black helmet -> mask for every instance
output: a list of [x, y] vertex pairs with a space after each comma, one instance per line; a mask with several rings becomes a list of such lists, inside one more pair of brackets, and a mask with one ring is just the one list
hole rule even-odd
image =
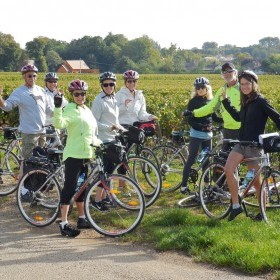
[[116, 75], [112, 72], [106, 72], [102, 73], [99, 77], [99, 80], [101, 84], [104, 80], [111, 80], [116, 81]]
[[58, 79], [59, 79], [57, 74], [53, 72], [50, 72], [45, 75], [45, 79], [43, 80], [47, 81], [51, 81], [50, 80], [52, 81], [54, 80], [58, 81]]
[[207, 78], [203, 77], [199, 77], [198, 79], [197, 77], [194, 83], [194, 86], [199, 86], [203, 85], [204, 86], [209, 85], [209, 80]]
[[240, 83], [241, 78], [244, 78], [251, 81], [253, 80], [254, 81], [257, 83], [258, 83], [258, 77], [253, 71], [249, 70], [245, 70], [241, 72], [238, 76], [238, 80]]

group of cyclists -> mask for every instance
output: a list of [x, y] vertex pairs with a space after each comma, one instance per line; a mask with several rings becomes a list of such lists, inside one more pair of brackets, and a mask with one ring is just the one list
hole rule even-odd
[[[0, 95], [0, 109], [10, 111], [15, 107], [19, 107], [19, 124], [18, 128], [22, 136], [23, 159], [28, 159], [32, 154], [32, 150], [37, 146], [44, 146], [46, 125], [54, 125], [55, 129], [67, 129], [67, 140], [63, 152], [63, 160], [65, 164], [65, 179], [61, 197], [61, 221], [59, 225], [62, 236], [75, 237], [80, 234], [80, 229], [90, 228], [90, 224], [86, 219], [84, 211], [83, 193], [77, 201], [78, 216], [77, 227], [68, 224], [68, 214], [70, 201], [75, 191], [79, 176], [86, 172], [84, 163], [95, 155], [92, 145], [97, 146], [103, 143], [114, 143], [118, 131], [134, 125], [136, 122], [157, 120], [157, 117], [147, 112], [145, 98], [141, 90], [136, 89], [139, 74], [133, 70], [128, 70], [123, 74], [124, 86], [116, 93], [116, 75], [110, 71], [102, 73], [99, 77], [101, 92], [93, 99], [91, 109], [84, 105], [87, 97], [88, 86], [85, 81], [77, 79], [70, 82], [68, 88], [71, 98], [68, 102], [58, 88], [58, 75], [52, 72], [45, 74], [45, 88], [36, 85], [38, 70], [35, 65], [24, 65], [21, 70], [24, 84], [13, 91], [5, 101]], [[194, 82], [194, 89], [186, 109], [183, 114], [190, 126], [189, 155], [184, 167], [180, 192], [187, 195], [190, 191], [187, 184], [190, 171], [200, 148], [211, 148], [212, 128], [212, 120], [223, 122], [223, 138], [228, 139], [235, 139], [258, 142], [259, 135], [264, 133], [266, 123], [268, 118], [272, 119], [280, 130], [280, 115], [259, 92], [258, 83], [258, 76], [250, 70], [246, 70], [239, 73], [232, 63], [228, 62], [222, 65], [221, 73], [225, 83], [213, 96], [210, 81], [204, 77], [197, 77]], [[231, 211], [228, 220], [232, 220], [243, 211], [238, 200], [238, 183], [234, 175], [234, 170], [244, 158], [261, 156], [263, 152], [261, 147], [240, 144], [236, 144], [230, 152], [224, 168], [232, 201]], [[99, 211], [108, 211], [105, 198], [101, 194], [96, 196], [93, 206]], [[116, 166], [108, 154], [104, 161], [104, 170], [110, 174]], [[258, 162], [248, 162], [248, 168], [258, 168]], [[256, 190], [260, 189], [260, 182], [261, 178], [257, 178], [254, 183]], [[25, 172], [23, 163], [21, 169], [21, 175]], [[221, 113], [221, 118], [216, 115], [217, 111]], [[222, 148], [227, 150], [226, 143]], [[23, 195], [28, 195], [27, 189]], [[0, 94], [3, 90], [0, 86]]]
[[[269, 117], [275, 123], [278, 129], [280, 129], [280, 115], [269, 103], [260, 92], [258, 84], [259, 80], [257, 75], [252, 71], [246, 70], [239, 73], [232, 63], [228, 62], [222, 65], [221, 74], [225, 81], [224, 85], [220, 87], [213, 98], [211, 98], [211, 88], [209, 80], [204, 77], [197, 78], [194, 83], [194, 90], [193, 95], [186, 109], [182, 114], [187, 118], [191, 128], [190, 133], [190, 154], [185, 165], [182, 183], [181, 192], [185, 194], [189, 192], [187, 185], [189, 171], [198, 153], [199, 146], [212, 148], [211, 147], [211, 119], [217, 110], [221, 113], [224, 128], [223, 133], [224, 139], [237, 139], [241, 141], [248, 141], [248, 145], [239, 143], [232, 148], [229, 154], [224, 168], [231, 197], [232, 204], [228, 219], [230, 221], [234, 220], [243, 210], [239, 202], [238, 195], [238, 183], [237, 179], [234, 175], [237, 167], [241, 161], [247, 158], [261, 157], [263, 153], [263, 148], [250, 145], [250, 141], [258, 143], [260, 135], [264, 133], [266, 123]], [[261, 179], [259, 175], [253, 182], [256, 190], [256, 194], [258, 197], [261, 183]], [[247, 163], [248, 169], [258, 169], [259, 165], [259, 161], [251, 161]], [[258, 213], [256, 219], [262, 221], [262, 215]], [[227, 144], [224, 144], [223, 149], [228, 150]]]
[[[67, 132], [67, 140], [63, 152], [63, 160], [65, 164], [65, 179], [61, 197], [61, 221], [59, 225], [62, 236], [74, 237], [80, 234], [80, 229], [91, 227], [85, 217], [83, 204], [84, 194], [77, 199], [78, 219], [76, 228], [68, 223], [68, 214], [70, 201], [75, 191], [80, 174], [85, 172], [85, 162], [95, 156], [92, 146], [97, 146], [102, 143], [114, 142], [118, 131], [124, 129], [122, 125], [132, 125], [136, 121], [150, 121], [158, 118], [146, 112], [146, 102], [142, 91], [135, 88], [140, 75], [135, 70], [128, 70], [123, 74], [124, 87], [116, 94], [116, 75], [110, 71], [102, 73], [99, 77], [101, 91], [93, 100], [91, 109], [85, 105], [88, 88], [86, 81], [77, 79], [70, 82], [68, 88], [72, 99], [68, 101], [64, 98], [63, 92], [59, 92], [58, 85], [58, 74], [50, 72], [45, 75], [46, 89], [36, 85], [38, 70], [35, 65], [24, 65], [21, 70], [24, 84], [13, 91], [5, 101], [0, 96], [0, 109], [9, 111], [17, 106], [19, 110], [19, 124], [18, 128], [22, 136], [22, 153], [24, 159], [28, 159], [32, 154], [33, 148], [39, 146], [43, 147], [45, 138], [45, 126], [51, 124], [58, 129], [65, 128]], [[108, 211], [106, 204], [106, 197], [96, 196], [93, 206], [100, 211]], [[104, 163], [105, 172], [112, 172], [115, 166], [110, 160], [110, 153]], [[23, 163], [21, 169], [21, 175], [25, 172]], [[22, 195], [29, 195], [27, 191]]]

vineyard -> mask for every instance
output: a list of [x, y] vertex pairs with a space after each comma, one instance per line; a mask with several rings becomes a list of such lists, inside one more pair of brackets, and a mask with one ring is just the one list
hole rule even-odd
[[[159, 117], [160, 124], [164, 135], [168, 136], [173, 129], [180, 129], [182, 120], [181, 114], [188, 102], [192, 88], [192, 84], [195, 78], [200, 75], [194, 74], [163, 75], [155, 74], [142, 74], [136, 88], [143, 90], [146, 98], [147, 106], [147, 111]], [[60, 90], [63, 90], [68, 100], [70, 99], [67, 88], [69, 82], [74, 79], [83, 79], [88, 83], [89, 87], [87, 102], [88, 107], [93, 99], [100, 91], [100, 87], [98, 79], [98, 75], [88, 74], [60, 74], [59, 85]], [[280, 75], [260, 75], [259, 82], [261, 92], [271, 103], [280, 112]], [[23, 80], [20, 73], [0, 73], [0, 83], [4, 90], [4, 100], [17, 87], [23, 84]], [[1, 110], [0, 120], [1, 124], [6, 123], [13, 125], [17, 125], [18, 115], [17, 109], [12, 112], [6, 113]], [[210, 81], [213, 88], [213, 94], [223, 84], [223, 80], [221, 76], [217, 74], [213, 74], [205, 75]], [[44, 87], [44, 73], [39, 73], [38, 77], [37, 84]], [[119, 90], [123, 84], [122, 76], [117, 74], [117, 90]], [[267, 132], [275, 131], [275, 127], [270, 121], [267, 127]]]

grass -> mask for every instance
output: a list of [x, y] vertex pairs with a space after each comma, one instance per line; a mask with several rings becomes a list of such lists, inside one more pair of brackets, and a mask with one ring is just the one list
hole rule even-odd
[[[172, 198], [173, 204], [166, 205], [167, 197], [174, 196], [178, 198], [181, 195], [167, 194], [161, 197], [154, 207], [148, 208], [141, 224], [134, 232], [124, 237], [124, 241], [134, 242], [153, 245], [155, 249], [162, 251], [176, 250], [182, 252], [197, 261], [213, 264], [222, 267], [227, 267], [235, 269], [244, 273], [248, 273], [252, 275], [272, 273], [274, 279], [280, 279], [280, 250], [278, 250], [280, 243], [279, 227], [280, 223], [280, 219], [269, 225], [263, 222], [255, 222], [248, 218], [243, 214], [230, 223], [226, 220], [212, 220], [205, 216], [200, 208], [185, 209], [177, 207]], [[280, 216], [280, 211], [275, 210], [275, 214]]]

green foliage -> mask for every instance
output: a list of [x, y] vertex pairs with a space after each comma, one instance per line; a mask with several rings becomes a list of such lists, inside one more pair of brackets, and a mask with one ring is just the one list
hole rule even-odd
[[[159, 121], [162, 129], [163, 136], [170, 136], [171, 131], [180, 129], [182, 125], [182, 118], [181, 114], [185, 109], [190, 97], [193, 82], [196, 77], [206, 74], [180, 74], [176, 75], [170, 74], [141, 74], [137, 87], [143, 91], [146, 98], [147, 110], [153, 114], [159, 117]], [[71, 99], [68, 90], [68, 84], [71, 80], [79, 78], [84, 80], [89, 84], [89, 88], [87, 100], [87, 105], [90, 105], [95, 96], [100, 92], [100, 87], [97, 74], [84, 74], [78, 73], [76, 74], [59, 74], [59, 88], [64, 91], [66, 98]], [[278, 86], [280, 83], [280, 76], [276, 75], [260, 75], [260, 85], [261, 91], [264, 95], [279, 112], [280, 110], [280, 96], [278, 92]], [[0, 76], [1, 83], [4, 89], [4, 99], [17, 87], [23, 83], [21, 74], [17, 73], [1, 73]], [[212, 84], [213, 92], [216, 92], [223, 82], [219, 74], [208, 74], [207, 76]], [[16, 123], [18, 119], [16, 111], [12, 113], [2, 113], [0, 118], [4, 118], [10, 123]], [[45, 73], [39, 73], [37, 84], [43, 87], [45, 86], [44, 79]], [[122, 75], [117, 74], [117, 91], [123, 86]], [[275, 131], [276, 128], [273, 122], [269, 121], [267, 127], [267, 132]]]

